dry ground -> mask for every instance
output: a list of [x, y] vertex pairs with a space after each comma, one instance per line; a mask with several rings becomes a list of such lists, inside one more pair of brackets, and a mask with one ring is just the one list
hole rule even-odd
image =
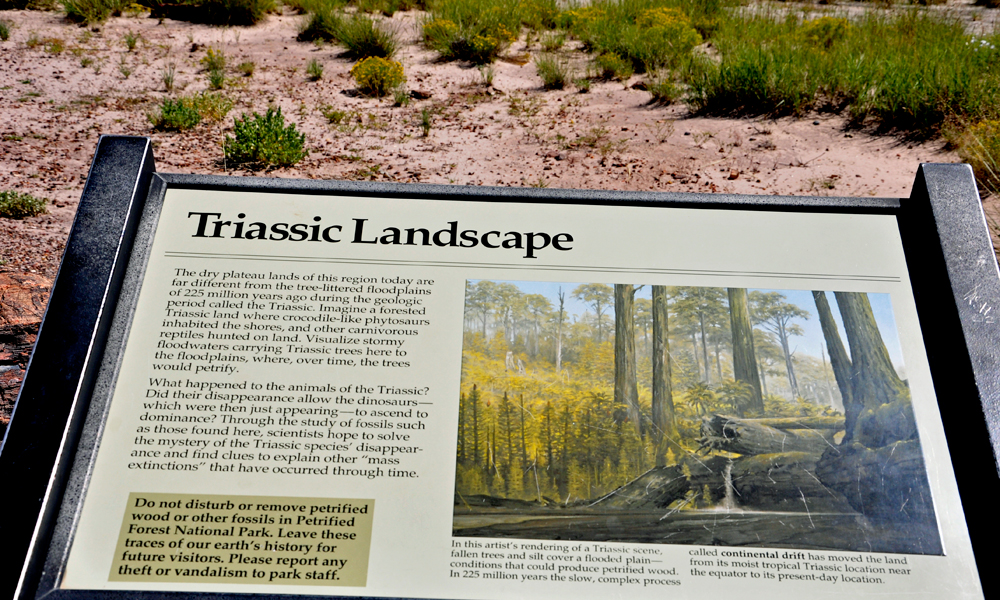
[[[906, 197], [919, 162], [957, 162], [940, 141], [918, 144], [846, 130], [844, 118], [828, 115], [777, 119], [709, 119], [690, 115], [683, 105], [652, 105], [646, 92], [633, 88], [640, 76], [628, 82], [595, 82], [589, 93], [543, 90], [531, 59], [540, 49], [518, 41], [494, 67], [493, 86], [484, 85], [484, 73], [465, 65], [440, 62], [418, 43], [419, 14], [399, 13], [391, 20], [405, 42], [398, 58], [405, 66], [409, 88], [424, 97], [405, 106], [357, 95], [348, 73], [351, 65], [334, 46], [297, 42], [295, 37], [304, 17], [286, 11], [250, 28], [219, 28], [151, 18], [118, 17], [92, 29], [72, 25], [55, 12], [0, 11], [0, 17], [14, 24], [10, 39], [0, 45], [0, 189], [25, 191], [52, 200], [49, 214], [21, 221], [0, 220], [0, 271], [53, 278], [99, 134], [151, 136], [158, 170], [168, 172], [250, 175], [227, 167], [220, 146], [236, 115], [276, 105], [305, 133], [310, 156], [294, 167], [266, 172], [265, 176], [454, 184], [637, 190]], [[228, 118], [181, 133], [154, 132], [147, 118], [163, 98], [206, 90], [209, 82], [200, 62], [209, 47], [225, 52], [230, 67], [250, 60], [257, 66], [251, 78], [230, 69], [224, 93], [236, 103]], [[314, 58], [325, 68], [321, 80], [308, 81], [305, 66]], [[585, 58], [570, 45], [564, 51], [582, 76], [586, 70]], [[423, 109], [432, 111], [432, 125], [426, 138], [419, 124]], [[167, 93], [163, 75], [173, 64], [175, 91]], [[138, 46], [129, 53], [123, 38], [129, 32], [139, 35]], [[323, 115], [331, 110], [347, 113], [338, 125]]]

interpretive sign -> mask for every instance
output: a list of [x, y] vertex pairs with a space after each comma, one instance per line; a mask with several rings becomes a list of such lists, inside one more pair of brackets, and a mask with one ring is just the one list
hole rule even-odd
[[733, 593], [749, 598], [926, 596], [981, 599], [994, 583], [975, 563], [991, 542], [969, 522], [984, 516], [998, 481], [986, 415], [996, 409], [997, 339], [993, 309], [1000, 282], [971, 174], [964, 166], [924, 165], [909, 199], [794, 198], [386, 185], [156, 174], [147, 139], [103, 138], [0, 461], [0, 475], [25, 487], [8, 499], [2, 532], [24, 559], [6, 577], [18, 598], [190, 597], [198, 594], [439, 598], [700, 598]]

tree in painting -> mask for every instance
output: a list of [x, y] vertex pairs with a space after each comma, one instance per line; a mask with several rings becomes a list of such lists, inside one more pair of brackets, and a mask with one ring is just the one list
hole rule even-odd
[[[874, 310], [868, 294], [592, 283], [549, 284], [471, 280], [466, 288], [462, 383], [457, 423], [455, 535], [566, 539], [584, 531], [595, 539], [638, 541], [668, 539], [673, 543], [719, 543], [932, 553], [941, 551], [907, 384], [900, 374], [883, 336], [894, 331], [885, 296]], [[725, 509], [730, 527], [714, 523], [709, 540], [698, 514]], [[750, 515], [757, 519], [752, 540], [738, 522]], [[796, 515], [808, 521], [811, 532], [804, 537]], [[516, 525], [501, 516], [513, 511], [520, 515]]]

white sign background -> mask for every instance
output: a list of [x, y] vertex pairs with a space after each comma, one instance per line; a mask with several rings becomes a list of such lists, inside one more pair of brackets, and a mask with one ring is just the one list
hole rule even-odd
[[[980, 598], [978, 577], [928, 369], [896, 221], [892, 216], [393, 199], [172, 189], [166, 195], [108, 417], [62, 583], [62, 588], [467, 598], [638, 598], [647, 597], [700, 598], [737, 593], [746, 598], [875, 597]], [[664, 589], [592, 584], [449, 579], [464, 297], [466, 279], [617, 282], [639, 284], [876, 292], [891, 296], [946, 556], [907, 556], [914, 573], [884, 586], [710, 579], [686, 575], [690, 546], [663, 546], [665, 566], [677, 566], [682, 585]], [[407, 344], [409, 369], [284, 366], [280, 370], [244, 368], [238, 375], [202, 375], [204, 381], [237, 377], [252, 381], [346, 382], [430, 388], [428, 433], [419, 438], [424, 451], [409, 463], [421, 476], [411, 479], [328, 478], [307, 476], [137, 470], [126, 468], [149, 379], [163, 374], [150, 369], [172, 278], [176, 268], [192, 270], [321, 273], [329, 275], [434, 279], [433, 294], [424, 301], [431, 325]], [[367, 588], [338, 587], [108, 582], [108, 575], [129, 492], [151, 492], [376, 499]], [[365, 219], [366, 237], [386, 227], [440, 229], [457, 220], [459, 230], [571, 233], [573, 250], [542, 249], [533, 260], [512, 249], [352, 244], [354, 219]], [[224, 220], [275, 222], [341, 224], [344, 232], [340, 243], [274, 241], [194, 237], [198, 219], [191, 212], [222, 213]]]

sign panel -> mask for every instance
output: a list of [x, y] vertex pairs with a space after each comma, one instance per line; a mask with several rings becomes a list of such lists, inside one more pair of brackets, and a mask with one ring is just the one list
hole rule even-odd
[[978, 573], [975, 558], [992, 543], [966, 522], [987, 515], [996, 470], [977, 398], [989, 413], [996, 379], [992, 307], [1000, 287], [995, 264], [985, 262], [977, 224], [948, 225], [976, 197], [966, 180], [918, 176], [915, 200], [732, 197], [347, 184], [155, 175], [148, 146], [117, 138], [102, 142], [33, 361], [62, 360], [67, 376], [46, 378], [30, 368], [0, 462], [2, 473], [24, 482], [24, 493], [10, 495], [7, 512], [40, 516], [0, 525], [27, 560], [10, 577], [16, 598], [136, 597], [269, 594], [303, 597], [515, 598], [700, 597], [737, 592], [747, 598], [880, 597], [886, 593], [981, 599], [993, 580]]
[[[961, 512], [934, 509], [958, 503], [924, 351], [896, 220], [892, 216], [746, 212], [653, 207], [531, 205], [169, 188], [165, 195], [97, 458], [62, 582], [62, 588], [307, 594], [350, 595], [458, 598], [604, 596], [668, 591], [680, 597], [717, 593], [736, 583], [750, 597], [930, 591], [947, 597], [976, 597], [974, 564]], [[631, 408], [616, 398], [614, 338], [627, 334], [616, 323], [615, 284], [640, 304], [662, 285], [667, 297], [674, 423], [658, 459], [648, 367], [636, 379], [640, 429], [625, 415]], [[891, 372], [894, 400], [856, 420], [852, 444], [843, 442], [845, 404], [829, 366], [815, 290], [844, 316], [832, 326], [855, 353], [862, 347], [850, 320], [872, 317]], [[755, 363], [764, 376], [761, 406], [733, 379], [728, 336], [734, 317], [729, 291], [747, 296], [757, 328]], [[543, 307], [555, 326], [532, 323], [527, 301]], [[556, 334], [563, 339], [558, 373], [551, 347]], [[876, 394], [883, 381], [874, 376], [861, 396]], [[756, 441], [753, 427], [780, 440]], [[781, 347], [795, 344], [788, 369]], [[855, 491], [860, 478], [873, 487], [870, 494]], [[792, 429], [771, 427], [782, 418], [795, 423]]]

